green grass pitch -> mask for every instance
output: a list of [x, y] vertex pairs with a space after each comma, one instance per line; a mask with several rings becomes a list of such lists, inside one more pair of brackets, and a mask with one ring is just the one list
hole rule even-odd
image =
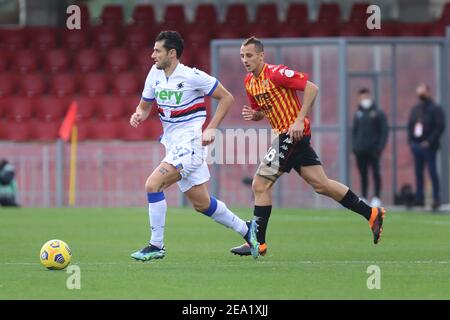
[[[131, 260], [130, 253], [144, 246], [149, 237], [148, 216], [145, 208], [83, 209], [29, 209], [9, 210], [1, 208], [0, 213], [0, 299], [237, 299], [450, 299], [450, 216], [427, 213], [387, 212], [383, 237], [379, 245], [373, 245], [372, 235], [366, 221], [356, 214], [342, 210], [274, 209], [268, 231], [269, 252], [255, 261], [250, 257], [240, 257], [229, 254], [229, 247], [243, 243], [240, 236], [190, 209], [170, 208], [167, 215], [165, 236], [167, 252], [165, 259], [144, 263]], [[65, 271], [49, 271], [39, 263], [39, 251], [42, 244], [53, 238], [62, 239], [68, 243], [73, 253], [72, 264], [81, 267], [81, 289], [68, 290], [65, 283], [70, 275]], [[381, 289], [368, 290], [367, 285], [368, 275], [367, 268], [371, 265], [378, 265], [381, 271]], [[236, 209], [237, 214], [246, 219], [251, 218], [251, 208]]]

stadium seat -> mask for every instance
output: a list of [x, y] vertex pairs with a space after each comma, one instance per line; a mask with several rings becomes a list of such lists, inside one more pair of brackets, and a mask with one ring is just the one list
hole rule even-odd
[[26, 96], [31, 97], [41, 95], [46, 92], [47, 85], [45, 79], [43, 75], [39, 73], [32, 74], [26, 74], [19, 77], [19, 93]]
[[341, 24], [340, 28], [339, 33], [340, 36], [351, 37], [355, 37], [364, 36], [366, 32], [367, 28], [365, 24], [362, 24], [358, 22], [346, 22]]
[[82, 72], [92, 72], [97, 70], [101, 68], [102, 58], [100, 54], [97, 49], [91, 48], [84, 48], [79, 51], [75, 56], [74, 61], [76, 70]]
[[256, 24], [253, 24], [249, 25], [247, 30], [248, 34], [254, 35], [258, 38], [270, 38], [275, 36], [277, 31], [277, 29], [273, 27], [269, 24], [268, 25], [264, 25], [260, 23]]
[[12, 62], [13, 70], [23, 73], [28, 73], [33, 72], [37, 70], [39, 65], [39, 57], [40, 57], [39, 53], [32, 49], [22, 49], [24, 50], [19, 50], [14, 53], [11, 58]]
[[57, 121], [61, 122], [69, 106], [71, 99], [68, 98], [49, 95], [50, 96], [39, 97], [41, 98], [34, 99], [35, 103], [35, 115], [38, 120], [43, 121]]
[[15, 93], [16, 89], [17, 78], [15, 73], [0, 73], [0, 96], [1, 98], [9, 96]]
[[107, 5], [103, 7], [103, 8], [101, 16], [101, 24], [107, 26], [119, 26], [123, 25], [124, 20], [123, 17], [123, 7], [120, 5]]
[[[198, 25], [193, 25], [189, 27], [187, 32], [185, 36], [183, 36], [185, 42], [189, 44], [188, 48], [185, 47], [185, 50], [193, 49], [194, 51], [197, 50], [201, 49], [206, 46], [209, 46], [209, 43], [212, 37], [213, 31], [214, 30], [205, 30], [205, 27], [202, 27]], [[183, 54], [184, 56], [184, 52], [183, 50]]]
[[90, 137], [94, 139], [101, 140], [106, 140], [119, 139], [119, 122], [117, 121], [93, 121], [90, 125]]
[[49, 89], [49, 93], [59, 96], [69, 96], [74, 94], [78, 90], [77, 79], [73, 73], [62, 73], [60, 74], [55, 74], [51, 77]]
[[282, 38], [287, 37], [285, 38], [301, 37], [306, 35], [308, 31], [306, 25], [298, 26], [288, 23], [279, 23], [276, 29], [276, 36]]
[[[124, 110], [124, 117], [128, 120], [132, 113], [136, 112], [136, 108], [140, 102], [141, 96], [140, 94], [136, 94], [138, 95], [122, 96], [121, 98]], [[151, 116], [157, 113], [154, 109], [153, 107], [150, 112], [150, 116]]]
[[156, 23], [154, 9], [152, 5], [136, 5], [133, 11], [133, 24], [143, 26], [149, 27], [150, 26], [154, 26]]
[[369, 3], [365, 3], [357, 2], [352, 5], [352, 8], [350, 13], [349, 22], [354, 23], [358, 23], [364, 26], [369, 15], [367, 13], [367, 8], [370, 4]]
[[6, 111], [6, 116], [10, 121], [18, 122], [25, 121], [32, 118], [34, 113], [34, 103], [33, 99], [21, 97], [10, 97], [9, 100], [9, 107]]
[[80, 3], [77, 4], [80, 9], [81, 19], [81, 30], [84, 30], [89, 29], [90, 25], [90, 21], [91, 19], [89, 9], [86, 4]]
[[115, 72], [113, 73], [122, 72], [128, 70], [130, 67], [131, 62], [131, 58], [129, 54], [129, 49], [125, 47], [119, 48], [114, 48], [108, 51], [105, 58], [106, 68], [109, 72]]
[[132, 127], [127, 119], [124, 119], [118, 122], [118, 127], [120, 138], [126, 141], [152, 140], [157, 140], [162, 133], [162, 129], [161, 124], [159, 119], [155, 118], [150, 118], [136, 128]]
[[100, 25], [102, 26], [97, 26], [92, 28], [93, 34], [93, 46], [97, 48], [104, 49], [109, 49], [118, 46], [121, 40], [120, 30], [118, 29], [116, 25], [112, 25], [106, 26]]
[[95, 116], [95, 99], [91, 97], [83, 96], [81, 96], [76, 99], [78, 105], [77, 114], [77, 121], [83, 121], [91, 119]]
[[141, 88], [145, 84], [139, 84], [137, 80], [136, 75], [133, 73], [121, 73], [114, 76], [112, 85], [114, 94], [122, 96], [132, 95], [133, 94], [137, 94]]
[[278, 22], [278, 14], [277, 5], [274, 3], [267, 3], [265, 4], [261, 4], [257, 7], [256, 11], [255, 24], [270, 25], [276, 25]]
[[9, 140], [17, 142], [26, 142], [30, 140], [30, 136], [32, 125], [32, 121], [30, 120], [26, 120], [28, 121], [18, 122], [9, 122], [5, 123], [6, 139]]
[[441, 37], [445, 36], [446, 33], [445, 28], [446, 30], [446, 25], [439, 21], [437, 21], [433, 23], [430, 29], [429, 34], [431, 36], [436, 36]]
[[9, 52], [5, 50], [1, 50], [0, 53], [0, 73], [2, 73], [8, 70], [9, 68], [10, 61], [10, 57]]
[[81, 76], [80, 82], [81, 93], [90, 97], [95, 96], [103, 95], [107, 93], [109, 89], [109, 80], [107, 76], [101, 73], [88, 73]]
[[307, 25], [309, 21], [308, 8], [306, 4], [300, 3], [290, 3], [286, 12], [286, 18], [285, 22], [290, 25], [296, 25], [294, 26], [303, 25]]
[[247, 23], [243, 26], [233, 26], [225, 23], [225, 24], [220, 25], [217, 30], [215, 36], [216, 38], [221, 39], [229, 39], [242, 38], [247, 36], [246, 31]]
[[319, 12], [317, 22], [322, 23], [329, 23], [335, 25], [339, 23], [340, 21], [340, 16], [341, 14], [339, 4], [335, 3], [323, 3], [320, 5]]
[[[165, 7], [163, 22], [163, 25], [172, 25], [176, 26], [183, 27], [186, 25], [186, 20], [184, 12], [184, 6], [180, 4], [170, 4]], [[175, 28], [175, 30], [179, 30], [181, 28]]]
[[5, 118], [6, 116], [6, 111], [9, 107], [9, 98], [5, 97], [1, 99], [0, 100], [0, 120], [2, 119], [5, 114]]
[[55, 48], [58, 46], [58, 29], [55, 27], [29, 27], [28, 30], [28, 37], [30, 40], [30, 47], [35, 49], [42, 50], [47, 50]]
[[56, 140], [59, 136], [59, 129], [61, 125], [61, 121], [33, 121], [30, 128], [30, 139], [40, 141], [52, 141]]
[[106, 120], [110, 121], [112, 120], [116, 120], [124, 116], [124, 108], [123, 101], [120, 97], [112, 96], [103, 96], [95, 98], [95, 104], [95, 108], [97, 117], [96, 118], [101, 121]]
[[207, 73], [210, 73], [211, 67], [211, 63], [210, 59], [211, 59], [210, 55], [210, 51], [209, 49], [207, 50], [203, 50], [198, 52], [195, 56], [195, 62], [194, 66], [199, 69]]
[[331, 22], [327, 23], [319, 22], [313, 22], [308, 25], [308, 36], [311, 37], [326, 37], [337, 36], [339, 31], [339, 24]]
[[15, 29], [0, 29], [0, 48], [7, 50], [12, 51], [23, 49], [27, 46], [27, 42], [26, 29], [22, 28]]
[[217, 12], [214, 5], [212, 4], [199, 4], [196, 8], [195, 15], [194, 24], [201, 26], [205, 26], [208, 27], [219, 24], [218, 23], [218, 21]]
[[85, 29], [78, 30], [76, 29], [72, 30], [64, 29], [64, 30], [61, 36], [62, 42], [64, 47], [71, 50], [79, 50], [83, 48], [86, 48], [90, 43], [90, 39], [89, 32]]
[[152, 44], [155, 37], [155, 34], [147, 28], [141, 25], [130, 25], [126, 26], [126, 30], [124, 36], [124, 42], [123, 46], [132, 50], [137, 50], [143, 48], [147, 48]]
[[401, 23], [400, 25], [399, 23], [398, 34], [400, 36], [417, 36], [415, 37], [424, 36], [428, 36], [431, 32], [432, 28], [432, 24], [428, 23]]
[[77, 130], [77, 135], [78, 141], [84, 141], [90, 139], [91, 139], [91, 126], [92, 120], [85, 119], [85, 120], [78, 121], [76, 122]]
[[378, 37], [385, 37], [396, 36], [398, 33], [398, 29], [400, 28], [400, 24], [396, 22], [383, 22], [380, 29], [367, 30], [366, 33], [367, 36]]
[[235, 3], [234, 4], [230, 4], [227, 8], [225, 20], [225, 24], [227, 24], [231, 26], [245, 26], [249, 22], [248, 19], [247, 8], [245, 4]]
[[70, 57], [65, 49], [51, 49], [51, 50], [44, 52], [42, 57], [43, 65], [45, 71], [53, 73], [57, 73], [64, 72], [68, 70], [70, 65]]

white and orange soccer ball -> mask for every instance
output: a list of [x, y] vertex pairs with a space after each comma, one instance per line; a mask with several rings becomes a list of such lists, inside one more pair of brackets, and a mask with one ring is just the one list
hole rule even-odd
[[69, 264], [71, 260], [72, 254], [70, 249], [68, 245], [64, 241], [55, 239], [54, 240], [50, 240], [43, 245], [40, 252], [40, 260], [43, 265], [47, 268], [51, 270], [60, 270], [66, 268]]

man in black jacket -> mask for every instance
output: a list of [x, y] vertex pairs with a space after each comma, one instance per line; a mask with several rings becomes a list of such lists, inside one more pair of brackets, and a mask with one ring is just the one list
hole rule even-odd
[[408, 123], [408, 141], [410, 145], [414, 159], [416, 182], [416, 194], [415, 205], [424, 206], [424, 183], [423, 170], [426, 163], [432, 181], [433, 197], [432, 209], [437, 210], [440, 205], [439, 182], [436, 166], [436, 155], [440, 145], [440, 138], [445, 128], [445, 115], [442, 109], [434, 103], [431, 97], [430, 88], [424, 83], [418, 85], [416, 92], [420, 102], [414, 106], [411, 111]]
[[388, 126], [386, 117], [383, 111], [377, 108], [372, 99], [370, 91], [366, 88], [359, 89], [359, 98], [360, 102], [356, 113], [354, 117], [353, 128], [353, 151], [356, 157], [358, 169], [360, 174], [361, 181], [362, 195], [364, 199], [368, 199], [368, 174], [369, 168], [372, 168], [375, 189], [374, 196], [371, 201], [370, 205], [378, 207], [381, 206], [381, 185], [380, 162], [381, 154], [386, 144], [388, 135]]

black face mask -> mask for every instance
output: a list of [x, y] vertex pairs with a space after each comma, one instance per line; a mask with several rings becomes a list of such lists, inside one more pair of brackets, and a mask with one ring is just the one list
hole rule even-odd
[[418, 97], [420, 101], [425, 102], [426, 102], [430, 99], [425, 95], [419, 95]]

